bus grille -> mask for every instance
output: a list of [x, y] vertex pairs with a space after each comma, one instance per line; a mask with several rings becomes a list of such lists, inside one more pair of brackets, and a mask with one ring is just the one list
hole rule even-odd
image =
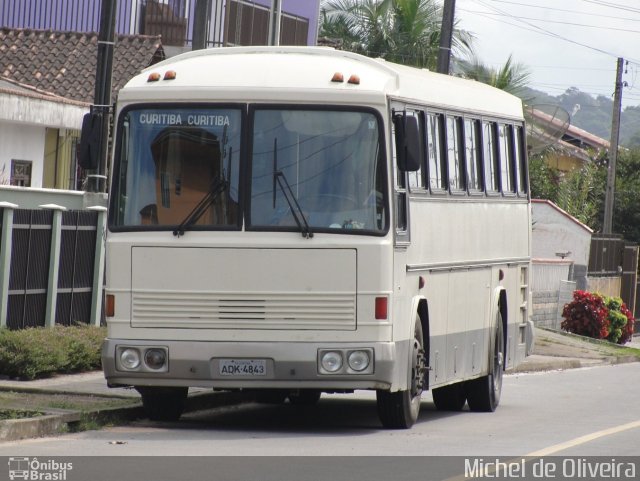
[[338, 330], [354, 330], [356, 326], [356, 297], [354, 293], [300, 294], [272, 294], [234, 295], [225, 293], [146, 292], [134, 291], [132, 298], [132, 327], [177, 328], [252, 329]]

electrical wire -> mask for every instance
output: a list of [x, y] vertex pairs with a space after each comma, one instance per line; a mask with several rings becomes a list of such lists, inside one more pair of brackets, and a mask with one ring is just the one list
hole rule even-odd
[[555, 11], [569, 13], [575, 15], [588, 16], [592, 16], [600, 18], [608, 18], [634, 22], [640, 22], [640, 19], [636, 19], [625, 17], [615, 16], [611, 15], [607, 15], [595, 13], [583, 12], [576, 10], [563, 9], [559, 8], [516, 2], [504, 0], [487, 0], [492, 2], [522, 6], [530, 8], [535, 8], [544, 10], [549, 11]]
[[595, 28], [603, 30], [608, 30], [625, 32], [630, 33], [640, 33], [640, 30], [629, 29], [613, 27], [604, 27], [600, 25], [592, 25], [572, 22], [544, 19], [529, 17], [517, 16], [501, 13], [497, 13], [483, 12], [464, 9], [459, 9], [459, 10], [474, 14], [479, 14], [499, 16], [507, 16], [519, 20], [529, 20], [550, 23], [582, 27], [587, 28]]
[[[557, 39], [565, 41], [615, 58], [619, 58], [621, 56], [611, 52], [573, 40], [536, 25], [525, 20], [520, 20], [515, 16], [486, 3], [482, 0], [475, 0], [475, 2], [489, 9], [502, 14], [517, 21], [529, 27], [528, 30], [534, 29], [535, 32], [547, 35]], [[628, 59], [637, 64], [640, 64], [640, 60], [632, 59]], [[520, 24], [515, 27], [522, 28]], [[501, 21], [491, 18], [493, 17], [487, 17], [497, 21]]]

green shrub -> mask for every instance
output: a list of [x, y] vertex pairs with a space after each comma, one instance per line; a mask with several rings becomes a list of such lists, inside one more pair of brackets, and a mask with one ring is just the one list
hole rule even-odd
[[100, 368], [100, 355], [102, 342], [106, 335], [106, 329], [102, 327], [84, 326], [65, 327], [57, 326], [51, 329], [47, 328], [32, 328], [21, 330], [0, 329], [0, 374], [14, 378], [31, 379], [46, 377], [56, 373], [66, 373], [90, 370]]
[[620, 297], [608, 297], [604, 297], [605, 304], [609, 311], [608, 318], [610, 322], [610, 331], [607, 340], [616, 343], [623, 344], [629, 341], [633, 335], [634, 331], [634, 324], [635, 320], [632, 314]]

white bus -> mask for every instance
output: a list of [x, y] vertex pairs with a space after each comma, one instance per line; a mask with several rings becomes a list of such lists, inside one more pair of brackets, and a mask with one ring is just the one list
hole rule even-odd
[[322, 393], [375, 389], [380, 419], [385, 428], [408, 428], [417, 420], [422, 392], [431, 389], [438, 410], [494, 411], [500, 399], [503, 371], [524, 359], [529, 331], [530, 213], [522, 104], [518, 98], [482, 84], [326, 48], [242, 47], [189, 52], [155, 65], [135, 77], [120, 92], [117, 102], [108, 223], [106, 279], [108, 336], [103, 347], [103, 371], [110, 386], [133, 386], [140, 392], [147, 414], [154, 419], [179, 419], [189, 387], [251, 390], [260, 399], [304, 404], [316, 403]]

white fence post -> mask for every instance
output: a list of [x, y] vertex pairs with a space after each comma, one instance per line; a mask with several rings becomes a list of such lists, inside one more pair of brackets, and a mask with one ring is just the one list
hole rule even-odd
[[7, 202], [0, 202], [0, 208], [3, 212], [2, 219], [2, 229], [0, 235], [0, 327], [7, 327], [8, 302], [8, 293], [9, 287], [13, 229], [13, 219], [14, 209], [18, 209], [18, 205]]
[[96, 238], [94, 262], [94, 273], [92, 293], [92, 297], [91, 314], [92, 318], [90, 324], [100, 327], [102, 315], [103, 287], [104, 273], [105, 251], [106, 220], [107, 210], [105, 207], [98, 206], [88, 207], [88, 210], [97, 212], [96, 231]]
[[48, 204], [39, 206], [42, 209], [53, 210], [53, 215], [51, 229], [51, 240], [49, 264], [49, 270], [45, 319], [45, 327], [51, 328], [55, 326], [56, 313], [58, 289], [58, 283], [60, 259], [61, 240], [62, 228], [62, 212], [68, 210], [64, 207], [56, 204]]

